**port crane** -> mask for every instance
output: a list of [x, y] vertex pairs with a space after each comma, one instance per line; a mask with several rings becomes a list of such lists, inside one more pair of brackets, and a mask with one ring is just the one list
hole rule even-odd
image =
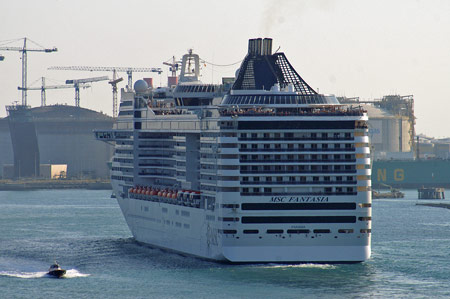
[[[24, 44], [23, 42], [23, 47], [14, 47], [6, 46], [0, 47], [0, 50], [13, 51], [17, 51], [22, 53], [22, 90], [21, 88], [22, 94], [22, 104], [23, 106], [27, 106], [27, 53], [30, 52], [43, 52], [47, 53], [56, 52], [58, 48], [52, 47], [54, 48], [45, 48], [30, 40], [31, 42], [32, 42], [41, 47], [42, 48], [28, 48], [27, 45], [27, 39], [28, 41], [27, 37], [23, 38]], [[1, 57], [0, 60], [4, 60]]]
[[65, 84], [73, 84], [73, 85], [75, 89], [75, 105], [76, 107], [80, 107], [80, 87], [82, 87], [84, 83], [89, 83], [107, 80], [109, 80], [109, 76], [102, 76], [100, 77], [96, 77], [80, 79], [76, 79], [66, 80]]
[[[65, 85], [46, 85], [45, 80], [45, 76], [40, 79], [42, 80], [41, 87], [27, 87], [26, 90], [41, 90], [41, 106], [46, 106], [46, 90], [49, 89], [57, 89], [76, 88], [74, 87], [76, 86], [67, 84]], [[80, 84], [79, 88], [80, 87], [87, 88], [91, 86], [87, 84]], [[24, 89], [22, 87], [18, 87], [19, 91], [20, 90]]]
[[131, 89], [132, 87], [132, 72], [155, 72], [161, 74], [163, 69], [159, 68], [144, 68], [122, 67], [110, 67], [88, 66], [53, 66], [48, 68], [50, 70], [64, 70], [87, 71], [113, 71], [113, 79], [108, 83], [112, 85], [113, 93], [113, 117], [117, 117], [117, 108], [118, 104], [117, 97], [118, 90], [117, 87], [117, 83], [121, 82], [124, 79], [117, 76], [117, 72], [126, 72], [128, 76], [128, 88]]
[[176, 61], [176, 59], [174, 55], [172, 58], [172, 62], [170, 63], [166, 61], [167, 62], [163, 62], [163, 64], [168, 66], [170, 67], [169, 70], [171, 71], [172, 75], [172, 77], [176, 77], [177, 75], [177, 73], [179, 66], [180, 61]]

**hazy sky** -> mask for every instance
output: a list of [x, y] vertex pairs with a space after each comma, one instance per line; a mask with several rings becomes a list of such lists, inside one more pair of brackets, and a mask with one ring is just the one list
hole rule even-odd
[[[134, 79], [153, 76], [155, 85], [164, 85], [167, 80], [168, 68], [161, 63], [175, 56], [179, 59], [190, 47], [206, 61], [217, 64], [228, 64], [239, 61], [246, 55], [247, 39], [257, 37], [273, 37], [275, 49], [279, 47], [304, 79], [320, 92], [369, 100], [392, 94], [415, 95], [416, 132], [436, 137], [450, 136], [450, 1], [444, 0], [277, 0], [228, 0], [224, 1], [202, 0], [178, 1], [126, 0], [79, 0], [75, 1], [55, 0], [4, 0], [0, 12], [0, 45], [5, 45], [3, 41], [26, 37], [45, 47], [58, 47], [57, 53], [28, 53], [28, 84], [36, 87], [40, 86], [40, 77], [47, 77], [47, 85], [64, 84], [65, 79], [86, 78], [113, 74], [100, 72], [50, 71], [47, 67], [77, 65], [102, 66], [160, 67], [165, 71], [161, 76], [150, 73], [134, 73]], [[5, 106], [22, 98], [17, 86], [21, 85], [21, 67], [20, 52], [0, 51], [6, 58], [0, 62], [0, 118], [6, 115]], [[112, 94], [110, 85], [105, 81], [93, 84], [91, 89], [81, 90], [81, 106], [112, 115]], [[237, 65], [230, 67], [213, 67], [208, 63], [203, 71], [203, 82], [219, 82], [221, 77], [234, 75]], [[47, 90], [47, 105], [66, 103], [74, 106], [74, 90]], [[32, 107], [40, 105], [40, 91], [28, 91], [28, 102]], [[118, 86], [125, 87], [127, 74], [123, 74], [125, 80]], [[21, 40], [7, 46], [21, 46]]]

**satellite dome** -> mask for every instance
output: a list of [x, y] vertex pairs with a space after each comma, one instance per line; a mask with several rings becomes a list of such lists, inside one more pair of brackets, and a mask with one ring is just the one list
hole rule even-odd
[[134, 89], [136, 93], [143, 93], [147, 91], [148, 87], [148, 85], [146, 81], [142, 80], [137, 80], [134, 85]]
[[240, 68], [238, 68], [235, 72], [235, 78], [237, 78], [239, 74], [240, 70]]

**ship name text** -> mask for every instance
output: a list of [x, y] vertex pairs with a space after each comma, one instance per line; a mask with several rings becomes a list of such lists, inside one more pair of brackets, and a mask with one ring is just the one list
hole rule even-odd
[[282, 202], [286, 203], [305, 202], [314, 202], [312, 203], [328, 202], [329, 200], [330, 199], [326, 196], [303, 196], [297, 197], [273, 196], [275, 197], [271, 197], [270, 202], [278, 202], [276, 203]]

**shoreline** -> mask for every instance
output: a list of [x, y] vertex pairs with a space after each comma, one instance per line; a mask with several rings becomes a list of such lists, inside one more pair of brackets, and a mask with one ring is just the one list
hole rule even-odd
[[0, 191], [28, 191], [44, 189], [77, 189], [100, 190], [112, 190], [111, 184], [109, 180], [102, 180], [70, 179], [67, 180], [0, 180]]
[[416, 205], [423, 206], [436, 207], [450, 209], [450, 203], [416, 203]]

